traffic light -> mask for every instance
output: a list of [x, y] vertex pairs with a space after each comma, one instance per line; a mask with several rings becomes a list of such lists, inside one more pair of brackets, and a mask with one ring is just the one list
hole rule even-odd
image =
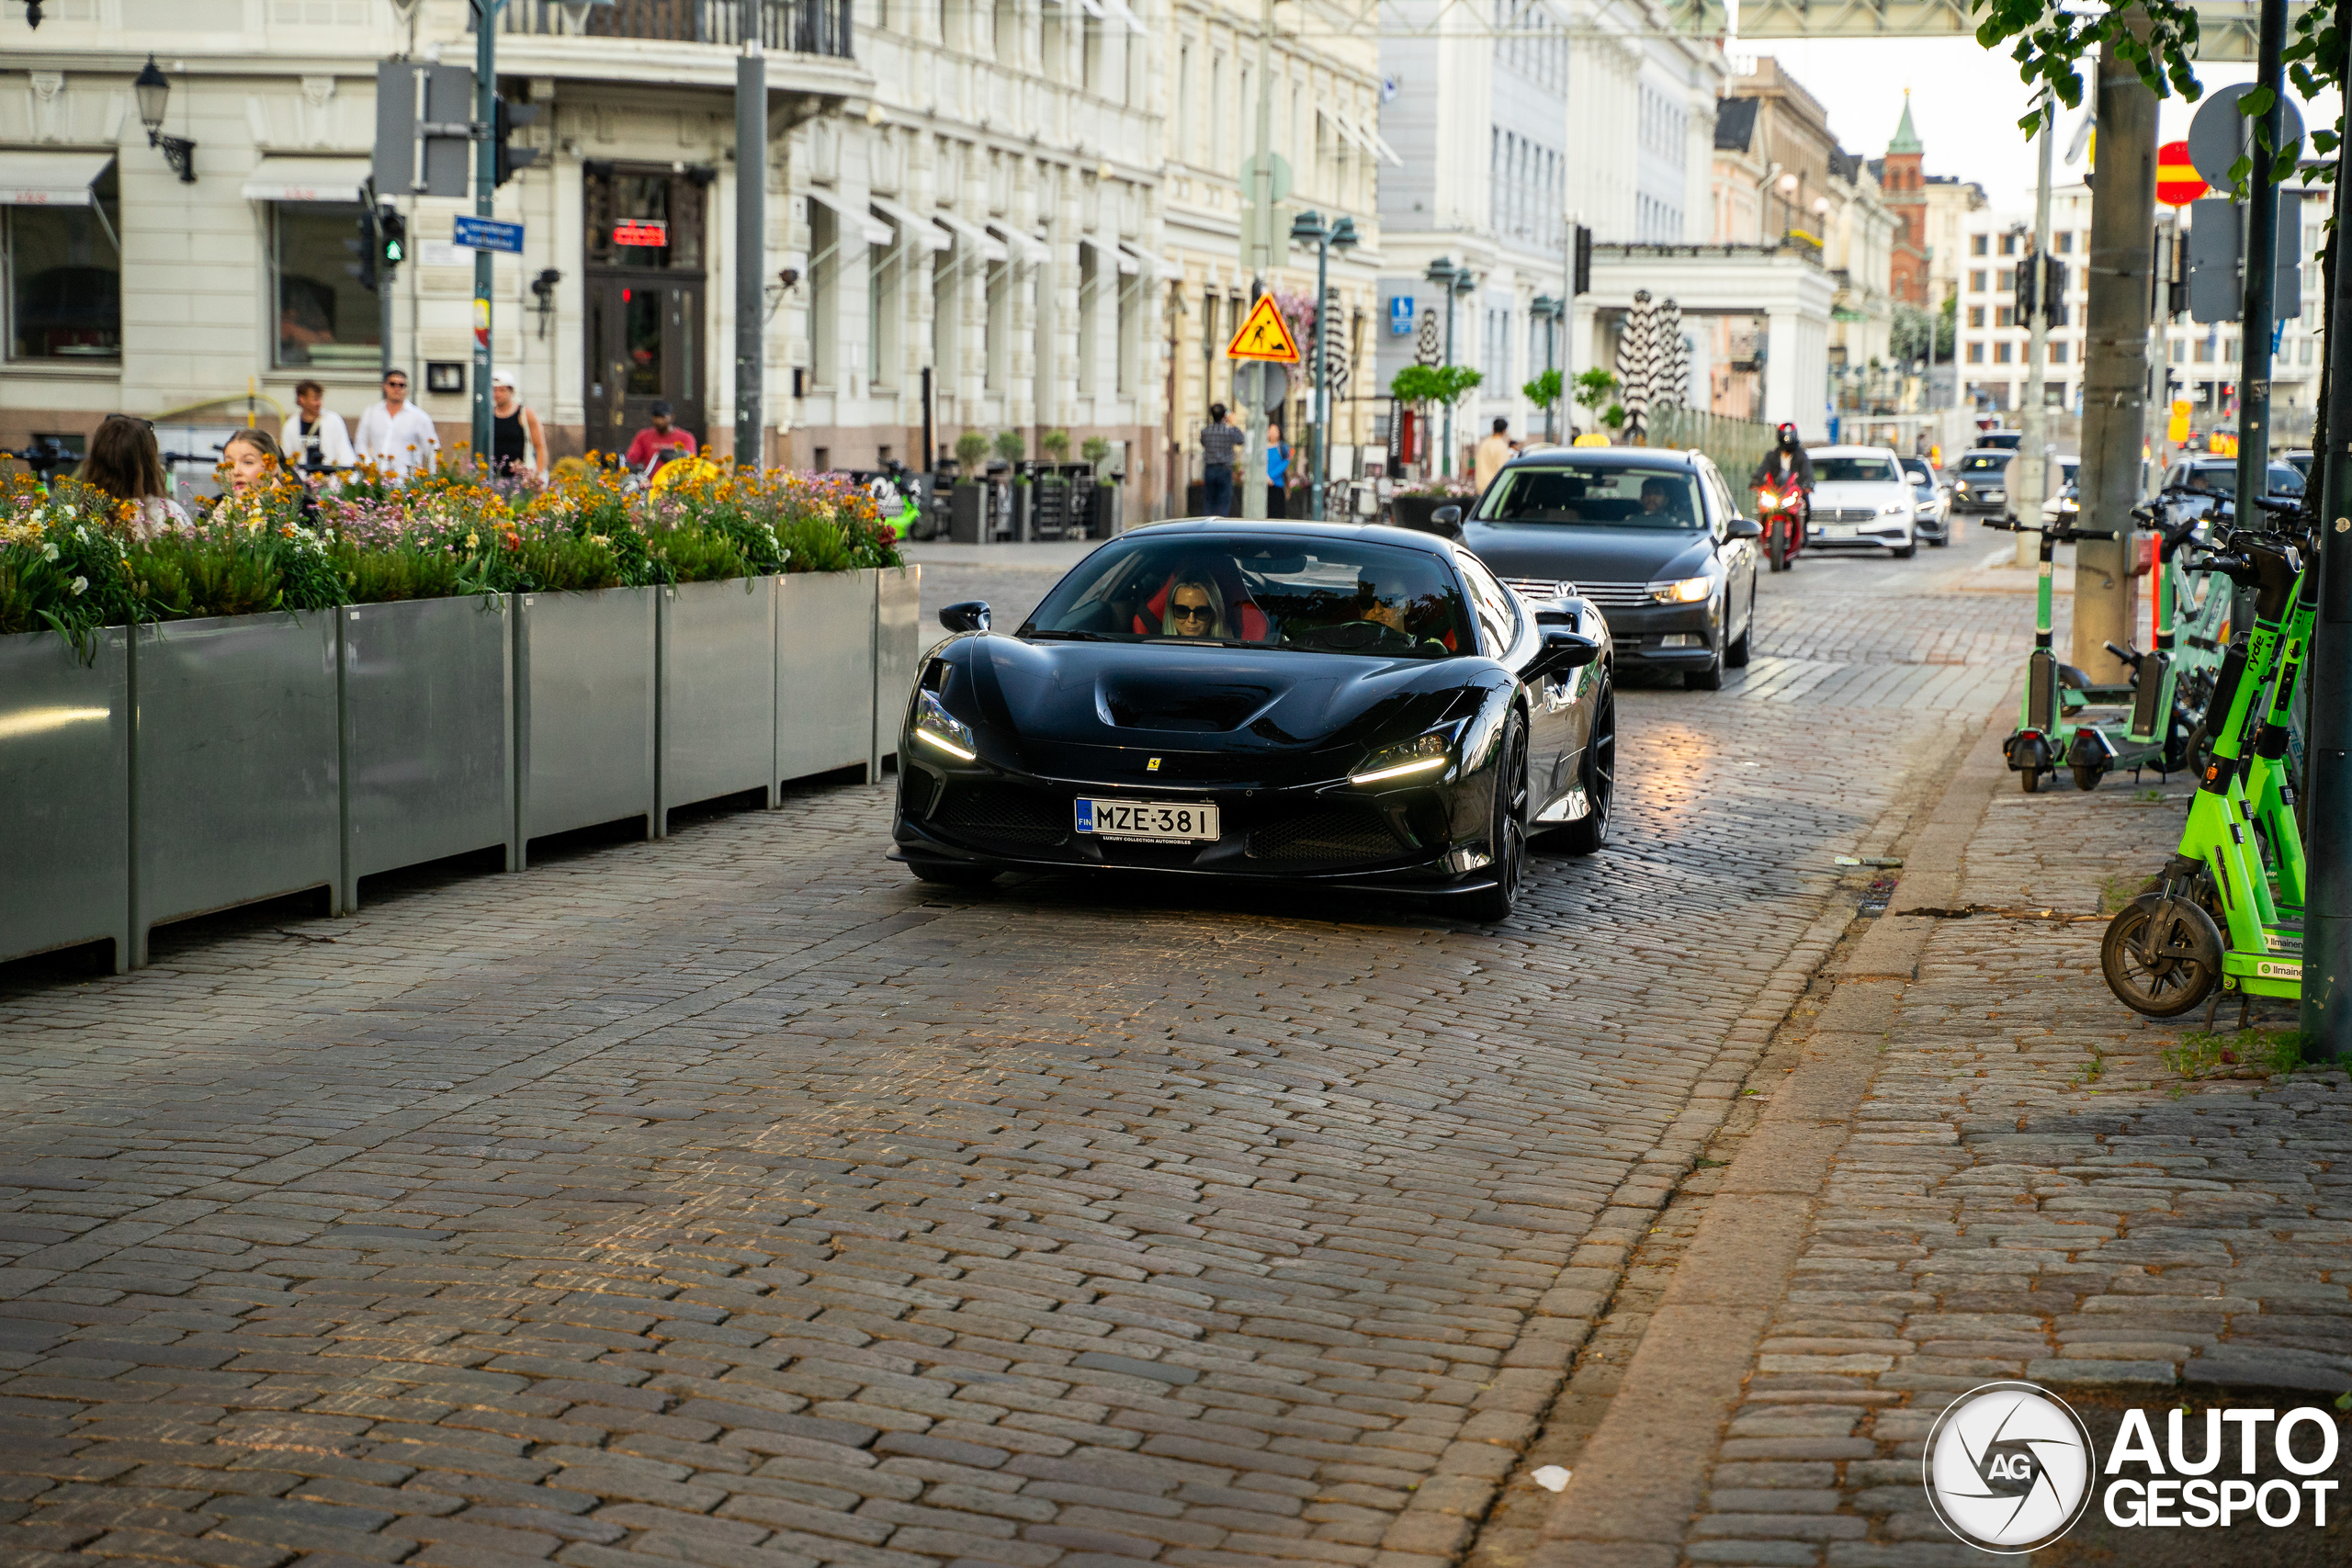
[[363, 209], [356, 220], [358, 237], [356, 243], [357, 260], [354, 270], [360, 287], [371, 294], [379, 288], [378, 270], [379, 242], [376, 212], [371, 209]]
[[537, 122], [540, 111], [537, 106], [513, 103], [502, 97], [495, 100], [493, 137], [495, 177], [493, 185], [503, 186], [520, 170], [535, 163], [540, 154], [537, 149], [513, 147], [511, 139], [515, 129]]
[[392, 205], [380, 205], [376, 217], [376, 228], [378, 239], [377, 256], [387, 274], [407, 261], [405, 218]]
[[2012, 276], [2015, 319], [2020, 325], [2030, 322], [2036, 310], [2037, 301], [2037, 270], [2030, 257], [2017, 264]]
[[1592, 231], [1587, 226], [1578, 224], [1574, 227], [1574, 249], [1572, 298], [1591, 292]]
[[2066, 306], [2067, 267], [2065, 263], [2053, 256], [2043, 256], [2041, 269], [2041, 286], [2051, 327], [2064, 326], [2066, 322]]

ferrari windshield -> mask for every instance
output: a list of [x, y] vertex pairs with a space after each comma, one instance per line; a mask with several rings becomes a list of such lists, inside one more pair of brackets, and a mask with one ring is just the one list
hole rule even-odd
[[1280, 648], [1388, 657], [1442, 658], [1478, 649], [1461, 590], [1441, 557], [1362, 540], [1252, 534], [1180, 534], [1114, 542], [1095, 552], [1056, 585], [1019, 633], [1024, 637]]
[[1606, 525], [1692, 532], [1704, 525], [1691, 475], [1688, 470], [1612, 464], [1545, 464], [1507, 468], [1483, 496], [1473, 520], [1487, 523]]

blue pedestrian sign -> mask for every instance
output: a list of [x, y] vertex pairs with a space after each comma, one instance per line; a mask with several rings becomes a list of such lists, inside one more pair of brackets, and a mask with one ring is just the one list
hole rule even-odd
[[524, 251], [525, 224], [462, 215], [454, 219], [453, 241], [457, 247], [518, 254]]
[[1416, 303], [1414, 296], [1392, 296], [1389, 300], [1389, 328], [1392, 335], [1410, 335], [1414, 330]]

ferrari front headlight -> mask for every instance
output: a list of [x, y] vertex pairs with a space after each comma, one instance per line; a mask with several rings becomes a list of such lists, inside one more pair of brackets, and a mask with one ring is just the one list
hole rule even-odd
[[935, 693], [926, 690], [919, 693], [913, 728], [916, 738], [959, 761], [969, 761], [977, 759], [976, 740], [970, 728], [948, 713]]
[[1350, 774], [1350, 782], [1360, 784], [1387, 782], [1438, 773], [1452, 762], [1450, 730], [1430, 732], [1408, 741], [1380, 749]]
[[1699, 576], [1680, 580], [1651, 582], [1647, 590], [1651, 599], [1661, 604], [1690, 604], [1701, 602], [1710, 595], [1713, 584], [1708, 577]]

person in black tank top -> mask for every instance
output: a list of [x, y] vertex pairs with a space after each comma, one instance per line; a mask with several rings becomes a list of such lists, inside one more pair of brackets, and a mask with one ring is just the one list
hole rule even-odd
[[496, 371], [492, 378], [493, 412], [491, 458], [493, 472], [532, 475], [544, 481], [548, 469], [548, 452], [543, 428], [536, 413], [520, 403], [511, 372]]

